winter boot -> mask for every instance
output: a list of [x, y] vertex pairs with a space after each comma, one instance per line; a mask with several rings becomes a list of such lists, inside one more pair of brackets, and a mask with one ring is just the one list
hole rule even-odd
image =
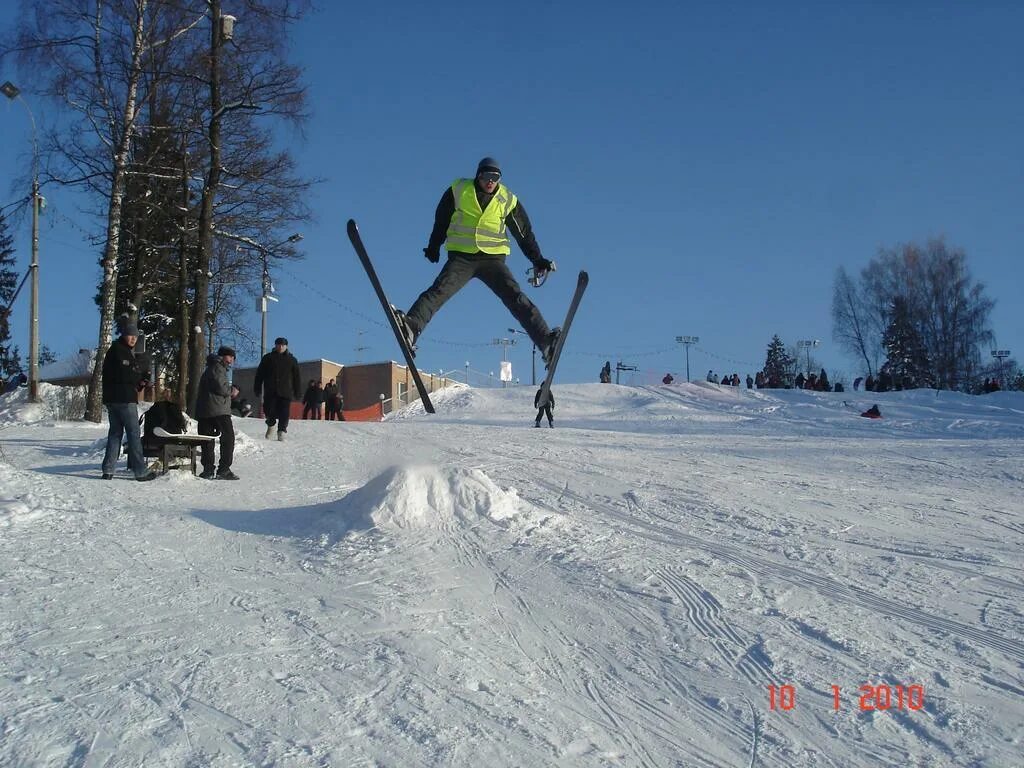
[[411, 351], [415, 354], [418, 332], [407, 320], [404, 312], [392, 307], [396, 318], [397, 323]]
[[276, 425], [271, 425], [267, 427], [265, 435], [265, 439], [269, 440], [273, 438], [277, 430]]
[[287, 433], [283, 430], [279, 430], [277, 434], [277, 440], [281, 442], [285, 441], [286, 437], [285, 437]]
[[240, 479], [230, 468], [223, 470], [219, 471], [216, 475], [216, 479], [221, 480], [238, 480]]
[[541, 352], [545, 368], [549, 367], [552, 358], [559, 338], [561, 334], [561, 328], [556, 327], [550, 331]]
[[215, 470], [212, 468], [205, 469], [199, 476], [201, 479], [210, 480], [214, 479], [215, 475]]

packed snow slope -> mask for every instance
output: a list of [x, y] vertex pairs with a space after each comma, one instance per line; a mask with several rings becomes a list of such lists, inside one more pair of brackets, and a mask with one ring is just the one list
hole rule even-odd
[[[638, 388], [594, 384], [556, 387], [555, 429], [533, 429], [533, 388], [439, 392], [435, 417], [413, 406], [378, 424], [294, 422], [287, 442], [265, 441], [261, 420], [236, 420], [238, 482], [204, 481], [178, 470], [150, 483], [99, 480], [105, 426], [55, 420], [50, 387], [41, 406], [9, 394], [0, 404], [0, 764], [18, 766], [613, 766], [735, 768], [758, 766], [1024, 766], [1024, 516], [1024, 393], [976, 397], [933, 391], [882, 394], [751, 391], [701, 384]], [[885, 418], [873, 422], [857, 414], [877, 401]]]

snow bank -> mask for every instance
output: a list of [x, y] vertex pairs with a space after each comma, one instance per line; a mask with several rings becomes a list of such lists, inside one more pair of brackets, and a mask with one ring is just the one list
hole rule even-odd
[[499, 524], [519, 514], [522, 506], [515, 489], [502, 489], [482, 471], [472, 469], [444, 468], [433, 466], [392, 467], [342, 500], [342, 510], [344, 519], [369, 519], [373, 526], [384, 529], [419, 529], [434, 528], [454, 523], [472, 525], [485, 519]]

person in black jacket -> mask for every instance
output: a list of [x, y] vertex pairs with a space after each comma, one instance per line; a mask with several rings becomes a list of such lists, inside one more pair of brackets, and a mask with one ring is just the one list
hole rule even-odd
[[148, 377], [137, 361], [133, 351], [139, 336], [138, 326], [126, 322], [121, 329], [121, 335], [105, 353], [102, 370], [102, 400], [107, 409], [109, 426], [105, 453], [102, 465], [102, 476], [104, 480], [111, 480], [119, 456], [122, 437], [127, 433], [128, 460], [137, 481], [147, 481], [155, 478], [156, 474], [148, 471], [143, 455], [138, 409], [138, 395], [148, 382]]
[[489, 156], [480, 161], [474, 179], [458, 179], [444, 192], [436, 209], [434, 226], [423, 255], [432, 263], [439, 262], [441, 244], [447, 240], [447, 261], [432, 285], [418, 297], [408, 312], [395, 311], [399, 325], [410, 347], [415, 350], [416, 341], [437, 311], [473, 278], [479, 279], [502, 300], [542, 354], [545, 364], [550, 360], [560, 329], [550, 330], [539, 310], [523, 292], [505, 262], [510, 250], [507, 232], [511, 231], [521, 250], [533, 264], [535, 280], [542, 282], [547, 273], [555, 270], [555, 264], [542, 256], [523, 204], [500, 182], [501, 172], [498, 162]]
[[231, 470], [235, 438], [231, 413], [231, 387], [228, 380], [228, 369], [235, 361], [235, 350], [222, 345], [216, 355], [208, 355], [206, 368], [200, 380], [195, 414], [198, 422], [198, 431], [200, 435], [220, 436], [220, 460], [215, 469], [213, 441], [204, 441], [201, 447], [201, 461], [203, 466], [202, 479], [239, 480], [238, 476]]
[[304, 406], [302, 418], [305, 420], [311, 417], [315, 420], [320, 420], [322, 417], [322, 408], [324, 400], [324, 392], [321, 380], [310, 380], [310, 382], [303, 399]]
[[288, 340], [283, 337], [277, 337], [274, 350], [264, 355], [257, 369], [254, 385], [254, 392], [257, 397], [263, 396], [263, 406], [265, 419], [268, 426], [265, 437], [270, 440], [276, 431], [278, 441], [284, 441], [289, 421], [291, 401], [300, 399], [302, 395], [300, 373], [297, 360], [288, 350]]
[[555, 403], [553, 392], [549, 390], [549, 397], [548, 401], [543, 407], [539, 407], [539, 403], [542, 390], [541, 386], [535, 395], [534, 406], [539, 408], [535, 421], [535, 427], [539, 429], [542, 417], [546, 415], [549, 424], [549, 428], [553, 428], [553, 415], [552, 411], [554, 407]]

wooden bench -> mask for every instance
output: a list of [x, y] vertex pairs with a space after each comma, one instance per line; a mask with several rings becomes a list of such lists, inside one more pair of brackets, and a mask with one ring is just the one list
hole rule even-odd
[[143, 440], [143, 456], [147, 458], [159, 458], [161, 463], [161, 474], [165, 474], [170, 467], [170, 460], [184, 458], [189, 460], [193, 476], [197, 474], [197, 454], [204, 442], [212, 442], [216, 440], [215, 436], [191, 434], [175, 434], [166, 432], [163, 428], [157, 427], [153, 432], [153, 437], [158, 438], [158, 442], [148, 443]]

